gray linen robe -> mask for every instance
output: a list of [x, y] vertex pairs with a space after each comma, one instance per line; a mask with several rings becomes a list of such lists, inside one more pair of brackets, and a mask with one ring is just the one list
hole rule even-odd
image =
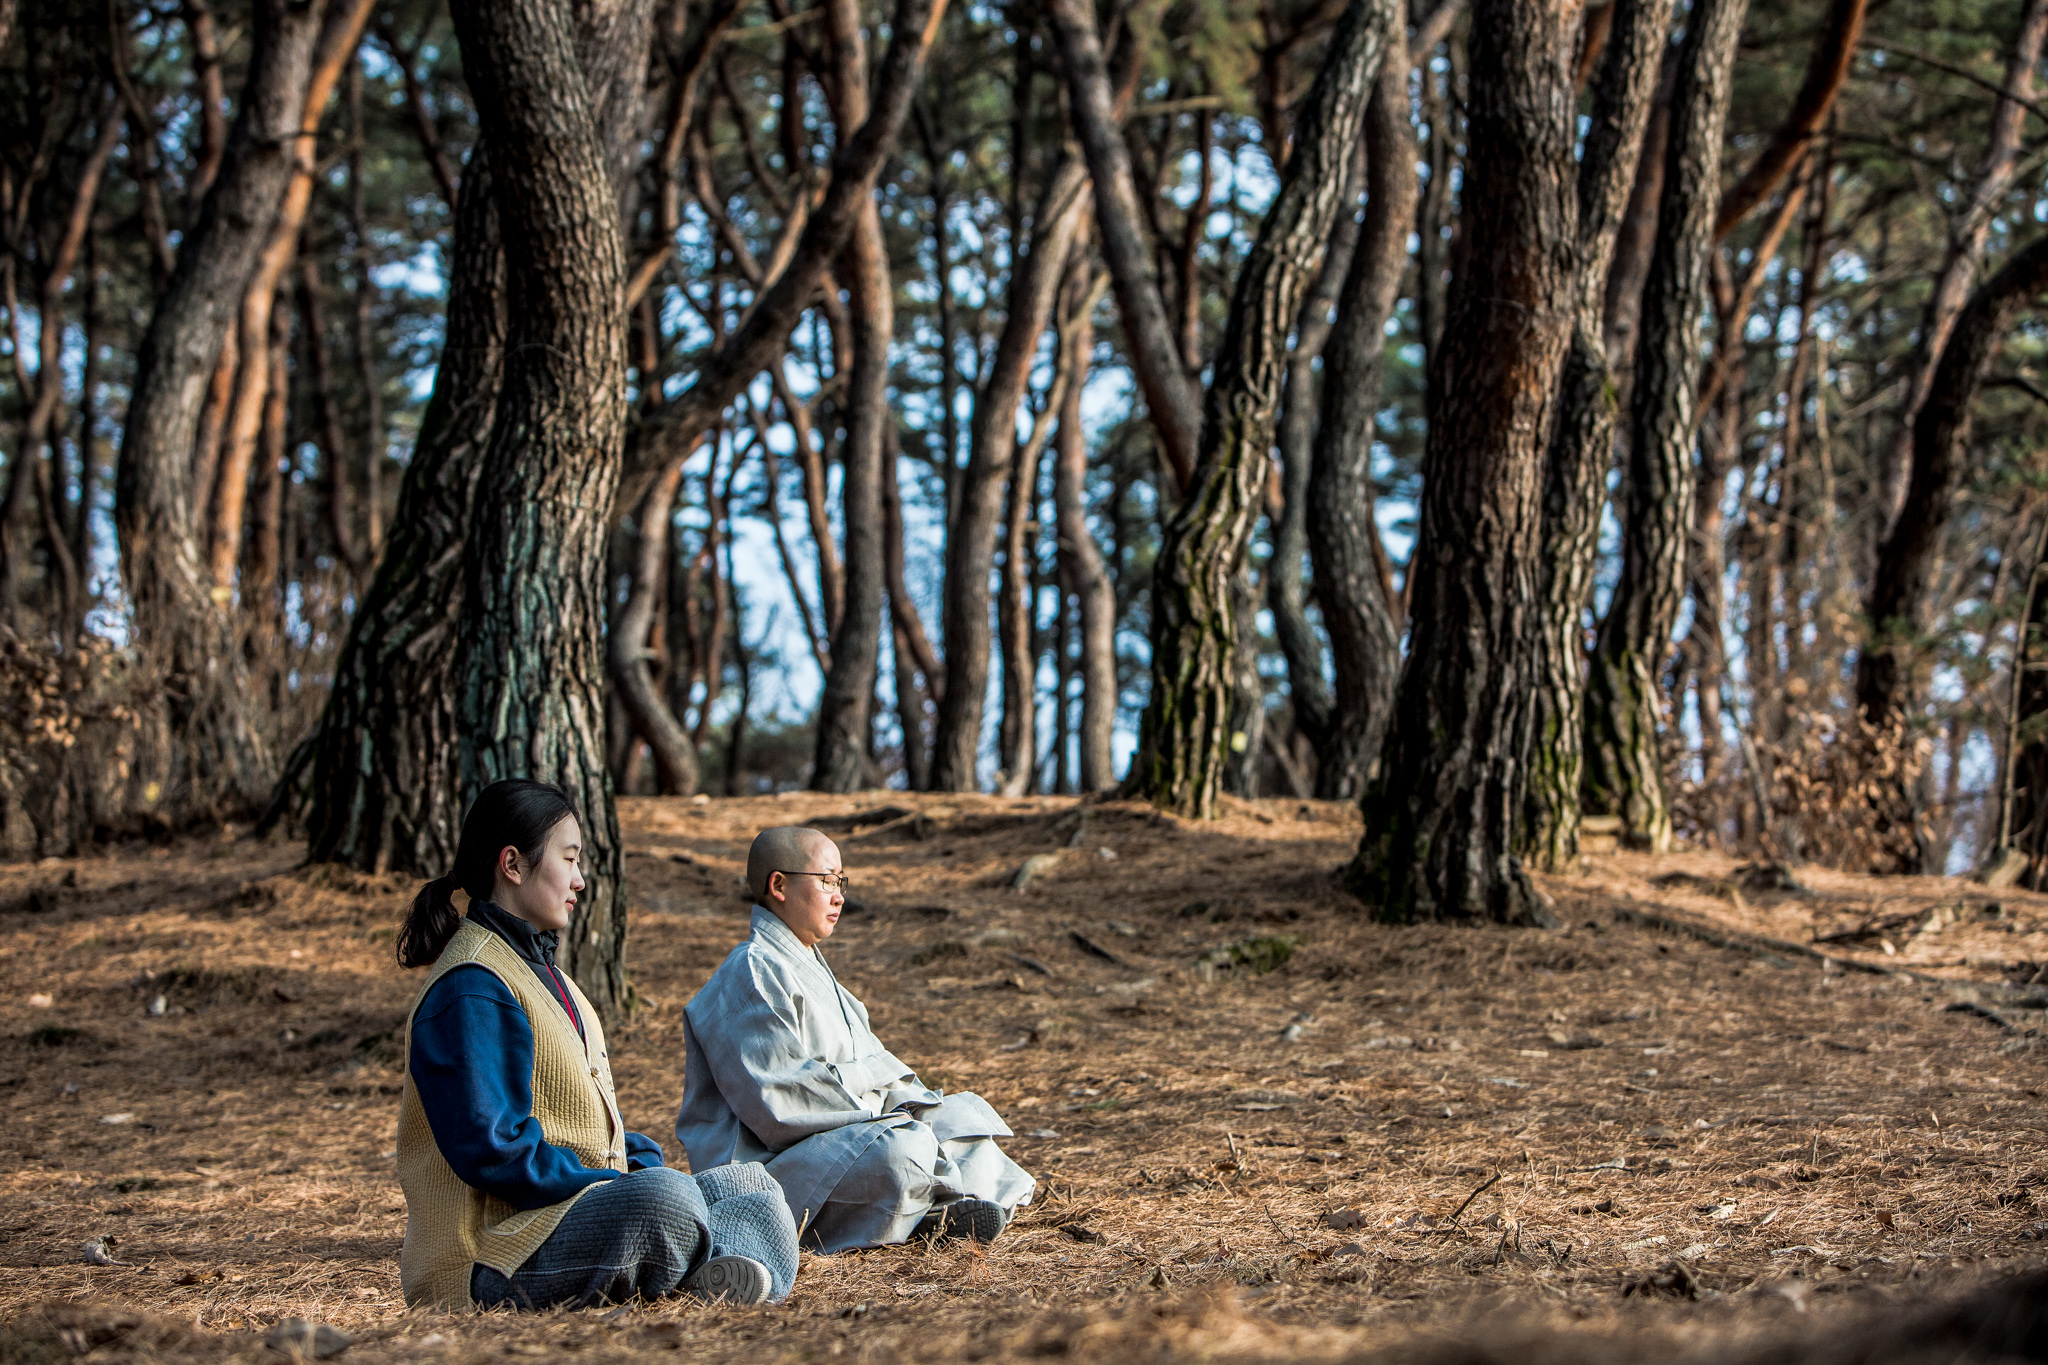
[[675, 1131], [696, 1172], [729, 1162], [761, 1161], [781, 1185], [807, 1246], [827, 1253], [904, 1241], [931, 1208], [961, 1197], [987, 1198], [1012, 1211], [1030, 1198], [1036, 1183], [991, 1140], [1012, 1131], [978, 1095], [930, 1090], [874, 1037], [864, 1005], [837, 983], [816, 948], [806, 948], [778, 917], [756, 906], [749, 939], [737, 946], [685, 1008], [686, 1090]]

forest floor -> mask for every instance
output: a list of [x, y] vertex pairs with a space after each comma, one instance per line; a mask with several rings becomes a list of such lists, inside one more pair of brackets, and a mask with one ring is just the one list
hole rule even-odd
[[[390, 959], [410, 880], [300, 867], [296, 846], [231, 838], [0, 869], [0, 1360], [276, 1360], [264, 1337], [282, 1318], [312, 1318], [354, 1338], [345, 1362], [533, 1357], [913, 1361], [1063, 1356], [1081, 1362], [1343, 1360], [1447, 1335], [1533, 1343], [1516, 1358], [1718, 1358], [1739, 1338], [1825, 1334], [2048, 1265], [2041, 989], [2048, 965], [2048, 897], [1940, 879], [1876, 879], [1800, 868], [1790, 889], [1709, 853], [1595, 856], [1578, 876], [1538, 878], [1566, 929], [1383, 927], [1337, 888], [1358, 832], [1349, 807], [1293, 801], [1240, 802], [1200, 827], [1124, 804], [872, 793], [717, 801], [624, 800], [635, 1015], [612, 1036], [624, 1114], [681, 1159], [670, 1128], [682, 1087], [682, 1005], [746, 929], [743, 855], [758, 826], [816, 822], [839, 838], [857, 902], [827, 949], [885, 1041], [936, 1086], [979, 1091], [1018, 1132], [1005, 1146], [1040, 1179], [1039, 1197], [992, 1247], [906, 1247], [804, 1262], [794, 1297], [780, 1308], [739, 1310], [687, 1302], [527, 1317], [406, 1311], [396, 1272], [405, 1214], [393, 1163], [402, 1021], [416, 986]], [[100, 1237], [111, 1265], [89, 1265], [81, 1246]], [[1793, 945], [1761, 952], [1733, 932]]]

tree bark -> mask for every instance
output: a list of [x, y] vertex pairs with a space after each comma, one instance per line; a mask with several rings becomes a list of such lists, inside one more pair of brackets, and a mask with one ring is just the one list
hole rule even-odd
[[[894, 337], [893, 281], [877, 205], [871, 192], [859, 207], [845, 255], [854, 352], [846, 390], [846, 438], [842, 453], [842, 518], [844, 542], [845, 609], [831, 642], [831, 665], [819, 703], [812, 789], [844, 793], [878, 784], [871, 753], [886, 569], [881, 524], [881, 485], [885, 427], [894, 421], [887, 394], [890, 352]], [[825, 22], [835, 58], [833, 110], [842, 145], [851, 143], [854, 130], [868, 120], [868, 66], [857, 0], [827, 0]]]
[[1419, 538], [1411, 562], [1413, 631], [1379, 772], [1362, 801], [1365, 829], [1346, 883], [1386, 920], [1474, 918], [1510, 922], [1548, 921], [1519, 863], [1522, 762], [1528, 730], [1527, 681], [1539, 565], [1543, 454], [1572, 323], [1576, 257], [1571, 64], [1578, 12], [1571, 0], [1480, 0], [1473, 11], [1464, 222], [1470, 245], [1450, 286], [1424, 463]]
[[397, 499], [392, 529], [339, 656], [329, 700], [310, 747], [308, 831], [311, 860], [344, 862], [366, 870], [400, 869], [438, 877], [452, 865], [460, 829], [463, 795], [456, 757], [456, 627], [463, 606], [464, 537], [471, 520], [483, 450], [490, 440], [503, 365], [507, 321], [505, 271], [487, 140], [478, 140], [467, 160], [456, 205], [443, 355]]
[[1067, 157], [1051, 175], [1034, 216], [1028, 251], [1012, 268], [1006, 314], [985, 387], [975, 402], [970, 426], [968, 462], [959, 479], [958, 511], [948, 537], [942, 629], [948, 685], [939, 709], [931, 778], [934, 791], [970, 791], [978, 789], [977, 764], [990, 666], [989, 586], [1003, 493], [1016, 456], [1018, 415], [1041, 340], [1050, 322], [1067, 259], [1090, 200], [1086, 172], [1078, 158]]
[[[1114, 786], [1113, 738], [1118, 695], [1114, 647], [1115, 593], [1106, 562], [1087, 520], [1086, 497], [1088, 446], [1080, 404], [1087, 377], [1086, 362], [1094, 353], [1093, 309], [1083, 309], [1075, 316], [1067, 344], [1074, 350], [1078, 367], [1064, 392], [1055, 439], [1055, 484], [1059, 553], [1067, 577], [1078, 600], [1081, 690], [1078, 754], [1079, 787], [1086, 793]], [[1085, 289], [1087, 262], [1077, 254], [1069, 263], [1069, 291]]]
[[[566, 964], [602, 1013], [615, 1019], [624, 1008], [622, 854], [604, 753], [605, 700], [603, 683], [604, 553], [622, 456], [626, 420], [627, 335], [618, 203], [567, 4], [560, 0], [456, 0], [450, 7], [484, 136], [494, 148], [492, 184], [504, 246], [509, 319], [503, 375], [465, 550], [465, 599], [459, 622], [458, 750], [466, 792], [510, 776], [553, 781], [571, 794], [582, 814], [582, 863], [588, 882], [562, 946]], [[648, 5], [636, 7], [644, 42]]]
[[[1102, 253], [1109, 266], [1132, 363], [1168, 464], [1183, 489], [1189, 485], [1202, 441], [1203, 407], [1199, 385], [1186, 369], [1153, 265], [1152, 236], [1147, 230], [1092, 7], [1086, 0], [1047, 0], [1065, 72], [1071, 116], [1094, 188], [1093, 200]], [[1341, 191], [1341, 183], [1320, 187], [1331, 198]]]
[[2020, 621], [2013, 663], [2014, 670], [2000, 833], [1996, 848], [2015, 850], [2027, 860], [2017, 883], [2037, 892], [2048, 888], [2048, 555], [2041, 555], [2032, 569], [2024, 613]]
[[1308, 731], [1318, 757], [1315, 794], [1327, 800], [1361, 798], [1377, 767], [1399, 676], [1401, 627], [1376, 522], [1371, 459], [1376, 413], [1381, 403], [1385, 326], [1396, 301], [1407, 255], [1406, 241], [1420, 195], [1414, 172], [1415, 140], [1408, 117], [1406, 63], [1389, 62], [1383, 70], [1365, 121], [1368, 197], [1364, 225], [1340, 292], [1336, 327], [1325, 352], [1321, 408], [1306, 499], [1316, 598], [1330, 639], [1335, 686], [1324, 727]]
[[1627, 210], [1670, 25], [1672, 0], [1615, 0], [1578, 177], [1578, 244], [1573, 335], [1565, 363], [1545, 472], [1540, 598], [1531, 691], [1533, 709], [1524, 828], [1524, 853], [1548, 872], [1567, 869], [1578, 854], [1586, 652], [1583, 617], [1590, 603], [1599, 529], [1617, 422], [1616, 380], [1604, 332], [1603, 303], [1618, 236]]
[[1214, 365], [1201, 428], [1200, 459], [1165, 530], [1154, 572], [1152, 600], [1152, 688], [1130, 784], [1165, 810], [1202, 818], [1212, 816], [1227, 756], [1252, 738], [1231, 728], [1239, 629], [1231, 591], [1263, 501], [1284, 373], [1287, 337], [1345, 196], [1346, 174], [1383, 58], [1390, 50], [1406, 59], [1394, 0], [1352, 0], [1333, 35], [1328, 56], [1305, 102], [1280, 189], [1240, 272]]
[[[290, 805], [305, 774], [310, 859], [440, 875], [451, 865], [469, 795], [458, 754], [459, 624], [465, 605], [465, 538], [473, 519], [482, 460], [492, 437], [505, 361], [507, 282], [487, 133], [472, 146], [456, 203], [443, 354], [370, 585], [352, 619], [319, 728], [297, 753], [271, 806], [273, 819]], [[636, 101], [645, 55], [644, 0], [625, 0], [643, 19], [625, 23], [615, 5], [582, 4], [578, 13], [581, 69], [633, 86], [631, 97], [601, 86], [599, 123], [612, 139], [607, 165], [638, 136], [623, 110]]]
[[246, 708], [246, 676], [226, 612], [214, 598], [193, 513], [190, 463], [208, 377], [263, 250], [293, 167], [291, 151], [304, 105], [322, 7], [299, 8], [282, 0], [258, 0], [251, 12], [251, 47], [245, 91], [219, 173], [180, 249], [140, 347], [117, 470], [115, 518], [137, 637], [163, 683], [161, 709], [142, 726], [148, 741], [132, 775], [147, 816], [173, 827], [246, 813], [263, 802], [273, 776], [270, 746]]
[[1659, 746], [1664, 701], [1660, 678], [1685, 592], [1687, 547], [1693, 524], [1694, 403], [1700, 368], [1699, 321], [1706, 304], [1713, 220], [1719, 201], [1719, 163], [1736, 45], [1747, 0], [1699, 0], [1690, 14], [1674, 87], [1657, 237], [1643, 296], [1641, 334], [1634, 363], [1622, 571], [1593, 652], [1587, 687], [1582, 797], [1588, 811], [1620, 816], [1624, 841], [1657, 852], [1667, 851], [1674, 835]]

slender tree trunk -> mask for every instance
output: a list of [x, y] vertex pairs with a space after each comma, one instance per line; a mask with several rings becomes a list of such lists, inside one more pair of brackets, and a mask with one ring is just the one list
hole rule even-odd
[[371, 566], [356, 535], [349, 477], [350, 447], [344, 435], [335, 391], [331, 352], [327, 346], [325, 316], [321, 301], [323, 288], [316, 262], [301, 253], [298, 295], [301, 334], [304, 340], [307, 370], [312, 381], [319, 442], [321, 447], [322, 493], [327, 509], [328, 531], [339, 557], [359, 582]]
[[[1317, 367], [1333, 328], [1333, 315], [1361, 231], [1354, 203], [1366, 180], [1366, 139], [1361, 137], [1349, 175], [1345, 205], [1337, 217], [1318, 274], [1297, 318], [1276, 436], [1281, 468], [1281, 507], [1270, 523], [1271, 551], [1266, 572], [1267, 605], [1272, 614], [1275, 636], [1287, 665], [1289, 701], [1296, 729], [1319, 742], [1330, 721], [1331, 695], [1324, 673], [1323, 647], [1306, 614], [1309, 579], [1307, 525], [1319, 391]], [[1406, 72], [1401, 63], [1383, 62], [1380, 80], [1384, 85], [1397, 70], [1405, 86]], [[1366, 114], [1369, 123], [1377, 109], [1378, 91]]]
[[265, 404], [251, 486], [251, 510], [242, 576], [243, 643], [256, 695], [262, 695], [275, 713], [281, 685], [279, 651], [282, 644], [286, 475], [290, 330], [288, 310], [274, 306], [268, 319], [269, 341], [264, 362], [267, 371]]
[[[467, 791], [515, 775], [553, 781], [569, 792], [582, 813], [582, 864], [589, 880], [563, 944], [566, 963], [600, 1010], [614, 1018], [624, 1009], [622, 855], [604, 753], [605, 699], [603, 685], [604, 552], [623, 451], [627, 393], [627, 335], [618, 204], [568, 9], [560, 0], [457, 0], [450, 6], [484, 135], [495, 148], [492, 184], [504, 243], [509, 320], [503, 376], [465, 551], [465, 600], [459, 624], [458, 750]], [[641, 30], [632, 52], [645, 43], [650, 4], [621, 6], [619, 23]]]
[[1626, 842], [1663, 853], [1672, 842], [1671, 814], [1659, 746], [1664, 700], [1660, 677], [1685, 592], [1687, 547], [1693, 526], [1695, 395], [1700, 369], [1699, 318], [1706, 305], [1713, 218], [1719, 203], [1719, 165], [1736, 45], [1747, 0], [1699, 0], [1690, 14], [1675, 84], [1657, 238], [1644, 291], [1642, 331], [1634, 367], [1622, 572], [1593, 651], [1587, 687], [1583, 797], [1589, 811], [1620, 816]]
[[[1118, 689], [1114, 654], [1115, 596], [1106, 561], [1088, 523], [1086, 507], [1088, 444], [1080, 406], [1088, 372], [1083, 363], [1064, 392], [1055, 442], [1055, 491], [1060, 555], [1078, 600], [1081, 688], [1078, 758], [1080, 790], [1092, 792], [1114, 785], [1113, 742]], [[1068, 342], [1078, 357], [1092, 357], [1094, 349], [1093, 309], [1084, 309], [1075, 317]], [[1086, 289], [1087, 261], [1077, 253], [1069, 266], [1069, 292]]]
[[652, 667], [655, 655], [649, 641], [670, 556], [669, 530], [674, 501], [683, 477], [683, 465], [677, 464], [648, 490], [637, 513], [629, 598], [606, 636], [610, 676], [633, 731], [646, 741], [653, 755], [660, 795], [694, 795], [699, 782], [698, 749], [657, 687]]
[[240, 552], [251, 469], [262, 438], [271, 365], [271, 320], [296, 251], [318, 170], [317, 133], [328, 101], [346, 65], [351, 65], [373, 0], [337, 0], [316, 48], [292, 150], [292, 172], [274, 215], [267, 244], [244, 293], [238, 330], [240, 357], [209, 514], [208, 555], [214, 588], [232, 591]]
[[1339, 295], [1336, 328], [1326, 349], [1321, 408], [1306, 499], [1316, 595], [1330, 639], [1335, 687], [1324, 728], [1309, 731], [1318, 757], [1315, 792], [1321, 798], [1357, 800], [1377, 769], [1399, 675], [1401, 624], [1376, 523], [1371, 458], [1376, 414], [1381, 402], [1385, 325], [1394, 307], [1406, 259], [1406, 239], [1420, 193], [1413, 174], [1414, 134], [1407, 115], [1407, 73], [1402, 62], [1387, 64], [1366, 115], [1367, 205], [1363, 229]]
[[1769, 142], [1734, 185], [1722, 194], [1714, 226], [1715, 239], [1725, 238], [1742, 219], [1766, 199], [1803, 158], [1847, 81], [1850, 66], [1863, 31], [1869, 0], [1831, 0], [1801, 85], [1785, 118]]
[[933, 790], [970, 791], [978, 787], [976, 770], [990, 666], [989, 585], [1003, 492], [1016, 456], [1018, 415], [1041, 340], [1051, 319], [1063, 271], [1090, 199], [1084, 170], [1078, 159], [1064, 158], [1048, 183], [1034, 217], [1028, 252], [1012, 269], [1006, 315], [986, 386], [975, 403], [970, 427], [968, 463], [959, 480], [958, 510], [947, 540], [943, 634], [948, 685], [939, 709], [931, 778]]
[[237, 308], [258, 265], [293, 166], [292, 147], [296, 141], [322, 17], [318, 7], [304, 9], [276, 0], [260, 0], [252, 6], [247, 86], [216, 179], [177, 254], [176, 268], [157, 303], [139, 350], [117, 473], [115, 518], [137, 637], [162, 681], [160, 713], [141, 726], [145, 739], [132, 778], [149, 816], [173, 827], [249, 811], [263, 801], [273, 777], [270, 747], [247, 708], [246, 676], [226, 612], [213, 596], [193, 507], [190, 464], [206, 386]]
[[1572, 327], [1577, 244], [1570, 65], [1579, 12], [1570, 0], [1479, 0], [1473, 12], [1463, 267], [1451, 281], [1424, 462], [1419, 538], [1411, 563], [1413, 631], [1379, 772], [1363, 799], [1364, 833], [1346, 882], [1388, 920], [1472, 918], [1511, 922], [1551, 922], [1520, 867], [1517, 831], [1529, 713], [1525, 690], [1535, 622], [1544, 449]]
[[1216, 358], [1201, 429], [1200, 459], [1161, 539], [1152, 593], [1152, 687], [1131, 784], [1165, 810], [1205, 818], [1212, 815], [1228, 754], [1252, 738], [1231, 728], [1239, 630], [1231, 593], [1264, 497], [1284, 374], [1287, 336], [1345, 197], [1346, 174], [1383, 58], [1390, 50], [1406, 60], [1394, 0], [1352, 0], [1333, 35], [1328, 56], [1304, 104], [1281, 187], [1240, 273]]
[[1531, 691], [1532, 709], [1524, 853], [1547, 871], [1566, 869], [1578, 855], [1585, 664], [1584, 614], [1590, 604], [1599, 528], [1617, 425], [1616, 381], [1604, 330], [1603, 305], [1617, 238], [1627, 211], [1670, 23], [1672, 0], [1615, 0], [1578, 179], [1578, 243], [1573, 336], [1565, 362], [1545, 473], [1540, 601]]
[[[57, 415], [63, 399], [64, 296], [87, 237], [106, 166], [118, 142], [123, 124], [117, 102], [110, 99], [101, 112], [96, 143], [79, 169], [77, 185], [60, 236], [48, 260], [38, 300], [37, 369], [32, 391], [21, 395], [30, 408], [21, 426], [21, 442], [9, 467], [4, 510], [0, 508], [0, 624], [17, 627], [21, 572], [30, 538], [25, 512], [31, 483], [39, 466], [55, 458]], [[60, 540], [52, 544], [52, 555], [66, 580], [62, 605], [46, 616], [44, 635], [63, 635], [63, 627], [49, 628], [74, 616], [83, 564], [70, 561], [69, 546]], [[52, 514], [51, 498], [41, 498], [46, 521]], [[21, 359], [16, 357], [17, 374], [21, 374]]]
[[[871, 192], [861, 205], [846, 252], [854, 353], [846, 391], [847, 434], [842, 456], [842, 517], [845, 546], [845, 610], [831, 643], [831, 665], [820, 700], [812, 788], [819, 791], [848, 792], [877, 784], [871, 756], [885, 576], [880, 504], [885, 425], [895, 421], [887, 397], [890, 350], [894, 337], [893, 282], [878, 209]], [[858, 6], [851, 0], [827, 0], [826, 21], [836, 59], [834, 112], [843, 145], [868, 117], [868, 68]]]
[[[2014, 849], [2027, 860], [2018, 882], [2032, 891], [2048, 890], [2048, 554], [2042, 554], [2032, 568], [2024, 613], [2019, 623], [2013, 666], [2014, 673], [1998, 849]], [[2048, 552], [2048, 537], [2042, 538], [2042, 549]]]
[[1916, 458], [1917, 415], [1928, 399], [1943, 354], [1977, 277], [1992, 227], [2019, 170], [2026, 114], [2034, 107], [2035, 74], [2048, 42], [2048, 0], [2025, 0], [2000, 96], [1994, 107], [1990, 135], [1975, 185], [1950, 226], [1950, 244], [1928, 300], [1916, 352], [1907, 358], [1907, 395], [1881, 470], [1884, 524], [1888, 532], [1903, 516]]
[[[1929, 586], [1959, 487], [1966, 474], [1974, 402], [2015, 312], [2048, 287], [2048, 235], [2032, 241], [1978, 288], [1957, 316], [1914, 426], [1911, 475], [1903, 511], [1881, 544], [1863, 610], [1873, 632], [1857, 657], [1856, 701], [1863, 718], [1876, 734], [1910, 743], [1906, 730], [1923, 650], [1923, 617]], [[1880, 823], [1898, 831], [1900, 850], [1890, 871], [1921, 872], [1925, 856], [1903, 782], [1895, 772], [1876, 797]]]
[[[895, 700], [902, 737], [902, 754], [907, 790], [926, 790], [930, 784], [930, 755], [926, 737], [927, 689], [934, 684], [932, 672], [924, 672], [925, 686], [921, 686], [919, 648], [913, 644], [913, 633], [921, 637], [922, 629], [914, 601], [910, 598], [906, 582], [903, 515], [897, 467], [901, 455], [892, 440], [885, 447], [882, 469], [882, 506], [884, 522], [884, 551], [891, 626]], [[929, 645], [923, 647], [928, 658]]]
[[[1071, 115], [1093, 183], [1095, 214], [1103, 256], [1108, 262], [1133, 366], [1168, 464], [1183, 488], [1189, 483], [1198, 454], [1203, 419], [1202, 394], [1185, 366], [1154, 268], [1153, 237], [1147, 230], [1092, 6], [1084, 0], [1050, 0], [1047, 6], [1065, 69]], [[1342, 190], [1341, 182], [1320, 187], [1333, 200]]]

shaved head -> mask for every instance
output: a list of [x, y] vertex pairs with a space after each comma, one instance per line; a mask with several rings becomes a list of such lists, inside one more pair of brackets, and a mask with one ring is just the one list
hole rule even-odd
[[747, 882], [756, 902], [766, 905], [767, 883], [771, 872], [829, 871], [837, 868], [837, 848], [828, 837], [817, 830], [799, 826], [782, 826], [763, 830], [751, 844], [747, 864]]

